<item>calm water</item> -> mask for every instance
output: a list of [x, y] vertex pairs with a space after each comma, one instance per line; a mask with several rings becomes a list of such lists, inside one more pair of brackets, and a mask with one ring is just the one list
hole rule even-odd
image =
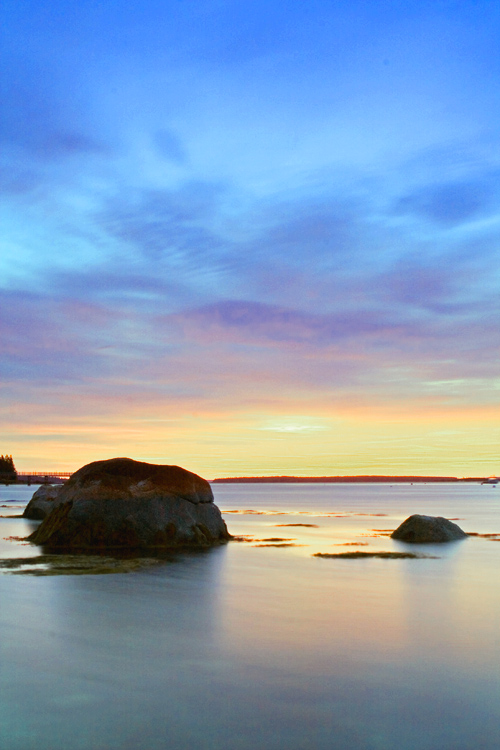
[[[251, 539], [129, 574], [41, 576], [0, 573], [0, 746], [6, 750], [255, 750], [497, 750], [500, 721], [500, 542], [475, 536], [463, 542], [420, 548], [439, 559], [322, 559], [311, 556], [315, 552], [404, 550], [406, 546], [372, 531], [393, 529], [413, 511], [459, 519], [458, 524], [467, 532], [500, 533], [500, 488], [476, 485], [214, 485], [215, 496], [231, 532]], [[0, 557], [7, 558], [37, 555], [40, 551], [5, 537], [27, 535], [34, 524], [15, 517], [1, 518]], [[18, 515], [35, 488], [0, 486], [0, 514]], [[289, 547], [261, 547], [256, 540], [287, 538]], [[280, 526], [306, 522], [314, 527]], [[228, 513], [247, 509], [258, 513]]]

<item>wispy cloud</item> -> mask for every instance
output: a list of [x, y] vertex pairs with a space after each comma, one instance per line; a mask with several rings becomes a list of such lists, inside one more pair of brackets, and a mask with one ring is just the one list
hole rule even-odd
[[201, 308], [186, 311], [172, 317], [173, 321], [180, 324], [188, 335], [203, 339], [240, 342], [285, 343], [326, 346], [350, 338], [375, 334], [402, 328], [402, 324], [383, 320], [383, 314], [360, 310], [347, 314], [326, 315], [309, 313], [251, 301], [228, 300]]
[[478, 218], [496, 210], [499, 192], [497, 187], [500, 173], [488, 173], [483, 180], [477, 180], [432, 184], [416, 190], [412, 193], [401, 197], [395, 207], [396, 213], [410, 215], [428, 220], [445, 227], [452, 227]]
[[[175, 419], [172, 435], [196, 452], [210, 450], [213, 435], [239, 434], [242, 441], [269, 440], [268, 447], [289, 436], [333, 440], [331, 431], [320, 429], [325, 412], [351, 414], [351, 427], [359, 413], [400, 414], [414, 429], [422, 413], [463, 415], [469, 409], [490, 432], [486, 410], [495, 406], [499, 351], [498, 246], [500, 242], [497, 73], [495, 65], [499, 11], [494, 3], [459, 6], [349, 3], [317, 4], [267, 2], [171, 4], [136, 4], [124, 14], [111, 4], [78, 4], [8, 7], [0, 54], [5, 71], [5, 116], [0, 127], [5, 167], [0, 188], [4, 202], [0, 264], [3, 408], [27, 434], [53, 422], [54, 435], [64, 435], [61, 423], [82, 437], [88, 427], [101, 451], [106, 435], [132, 422], [149, 431], [147, 419]], [[132, 448], [147, 439], [134, 426], [129, 433]], [[22, 410], [28, 403], [31, 423]]]

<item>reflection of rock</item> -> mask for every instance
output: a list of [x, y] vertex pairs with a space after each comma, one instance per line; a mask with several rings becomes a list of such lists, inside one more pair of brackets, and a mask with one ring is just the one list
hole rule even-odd
[[413, 543], [442, 543], [466, 538], [467, 534], [457, 525], [449, 520], [442, 517], [435, 517], [415, 514], [406, 519], [396, 530], [392, 532], [391, 537], [397, 540]]
[[34, 520], [43, 520], [51, 511], [55, 507], [60, 503], [59, 496], [62, 489], [63, 485], [41, 485], [37, 491], [33, 495], [23, 513], [23, 517]]
[[45, 545], [50, 549], [62, 549], [88, 551], [122, 548], [135, 549], [155, 547], [169, 548], [183, 546], [205, 547], [225, 541], [230, 537], [218, 507], [214, 504], [212, 491], [208, 482], [197, 475], [179, 467], [145, 463], [123, 458], [89, 463], [73, 474], [60, 491], [55, 508], [29, 538], [33, 543]]

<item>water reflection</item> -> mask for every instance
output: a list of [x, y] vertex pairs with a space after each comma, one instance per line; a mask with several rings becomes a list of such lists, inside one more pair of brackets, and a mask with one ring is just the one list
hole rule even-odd
[[354, 662], [386, 658], [387, 651], [397, 651], [403, 648], [407, 636], [405, 612], [401, 605], [403, 583], [396, 569], [385, 561], [380, 561], [377, 570], [366, 571], [367, 561], [324, 561], [315, 559], [297, 560], [278, 558], [279, 552], [270, 550], [258, 557], [250, 550], [238, 552], [240, 560], [224, 571], [221, 630], [226, 648], [249, 663], [285, 667], [293, 663], [301, 670], [317, 674], [330, 671], [335, 664], [336, 673], [351, 674]]
[[[500, 595], [493, 579], [500, 560], [500, 544], [477, 537], [455, 546], [439, 545], [437, 560], [323, 560], [312, 557], [313, 551], [350, 549], [339, 545], [365, 542], [363, 549], [402, 549], [386, 537], [362, 536], [372, 529], [394, 528], [412, 511], [463, 518], [462, 527], [479, 532], [500, 531], [497, 509], [486, 503], [477, 487], [320, 487], [250, 488], [217, 487], [217, 501], [222, 508], [307, 512], [316, 516], [227, 515], [230, 531], [260, 538], [293, 537], [301, 547], [259, 548], [249, 543], [234, 543], [200, 555], [181, 555], [176, 561], [127, 575], [46, 577], [0, 575], [1, 668], [0, 673], [0, 745], [11, 750], [166, 750], [248, 750], [263, 746], [267, 750], [450, 750], [495, 750], [500, 716], [498, 693]], [[305, 520], [316, 526], [277, 528], [275, 524]], [[366, 514], [387, 513], [378, 519]]]
[[[2, 577], [2, 592], [10, 606], [1, 610], [0, 620], [3, 635], [2, 696], [8, 714], [16, 713], [19, 720], [10, 728], [9, 749], [28, 750], [35, 735], [37, 748], [44, 747], [44, 737], [50, 737], [52, 750], [64, 747], [101, 748], [132, 747], [140, 736], [144, 747], [164, 746], [175, 733], [170, 726], [187, 712], [190, 699], [197, 703], [208, 665], [217, 663], [215, 629], [218, 623], [219, 597], [218, 579], [224, 551], [220, 548], [206, 554], [180, 556], [177, 561], [148, 572], [126, 576], [73, 576], [41, 579]], [[84, 734], [74, 738], [75, 727], [84, 728]]]

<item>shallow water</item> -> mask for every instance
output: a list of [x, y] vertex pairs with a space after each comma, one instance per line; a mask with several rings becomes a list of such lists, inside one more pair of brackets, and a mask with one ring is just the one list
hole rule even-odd
[[[476, 485], [242, 485], [213, 485], [216, 498], [232, 533], [248, 539], [200, 554], [186, 555], [122, 575], [17, 575], [14, 569], [0, 571], [0, 746], [9, 750], [165, 750], [250, 750], [256, 747], [278, 750], [497, 750], [500, 721], [500, 586], [500, 543], [479, 536], [448, 545], [412, 546], [410, 550], [435, 555], [438, 559], [319, 559], [315, 552], [370, 551], [405, 551], [409, 547], [384, 535], [413, 512], [456, 518], [465, 532], [500, 533], [499, 488]], [[4, 537], [25, 537], [35, 525], [21, 518], [0, 518], [0, 559], [37, 557], [40, 549]], [[0, 515], [17, 516], [36, 488], [0, 486]], [[257, 546], [277, 537], [290, 547]]]

